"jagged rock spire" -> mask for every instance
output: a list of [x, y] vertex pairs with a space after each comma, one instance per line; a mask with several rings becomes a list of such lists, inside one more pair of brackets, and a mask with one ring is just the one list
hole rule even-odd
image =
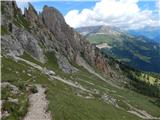
[[28, 11], [35, 14], [36, 16], [37, 14], [37, 12], [30, 2], [29, 1], [28, 6], [29, 4]]
[[55, 31], [55, 28], [61, 28], [62, 26], [65, 27], [65, 23], [66, 24], [62, 14], [56, 9], [52, 7], [48, 7], [46, 4], [43, 8], [42, 14], [42, 18], [44, 23], [51, 31]]
[[38, 22], [39, 21], [38, 17], [39, 19], [37, 12], [34, 7], [33, 7], [31, 3], [28, 3], [28, 8], [29, 9], [25, 8], [24, 13], [25, 17], [32, 23]]

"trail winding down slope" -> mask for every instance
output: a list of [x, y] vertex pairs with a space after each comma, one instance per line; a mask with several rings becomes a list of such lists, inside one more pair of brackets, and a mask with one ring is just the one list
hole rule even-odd
[[47, 99], [46, 98], [45, 92], [45, 88], [44, 88], [40, 85], [36, 85], [38, 92], [34, 94], [32, 94], [29, 96], [30, 106], [28, 110], [28, 112], [25, 117], [24, 120], [52, 120], [51, 117], [51, 116], [50, 112], [45, 112], [47, 111], [48, 103]]
[[[28, 112], [27, 117], [23, 120], [38, 120], [36, 119], [32, 118], [38, 115], [40, 117], [41, 117], [39, 120], [51, 120], [50, 114], [45, 112], [47, 108], [47, 100], [45, 98], [45, 88], [43, 88], [39, 85], [37, 85], [38, 91], [38, 95], [34, 94], [30, 96], [31, 102], [31, 107], [29, 109], [29, 114]], [[128, 111], [128, 112], [137, 116], [143, 119], [156, 120], [160, 120], [160, 118], [154, 117], [148, 113], [146, 111], [135, 108], [131, 105], [127, 103], [127, 104], [131, 109], [132, 107], [132, 111]], [[91, 93], [93, 92], [86, 89], [82, 87], [84, 86], [77, 85], [70, 81], [62, 79], [61, 77], [54, 75], [49, 75], [50, 77], [56, 80], [58, 80], [73, 87], [75, 87], [87, 92]], [[43, 73], [48, 75], [48, 73], [47, 73], [45, 69], [40, 66], [32, 62], [31, 62], [19, 57], [14, 57], [15, 60], [19, 60], [22, 61], [43, 72]], [[37, 104], [39, 105], [38, 107], [36, 106], [37, 102], [38, 99], [42, 99], [41, 103], [43, 104]], [[35, 104], [36, 107], [32, 106]], [[41, 113], [39, 113], [37, 112], [41, 111]], [[34, 101], [31, 100], [34, 99]], [[43, 118], [46, 117], [45, 119]], [[39, 109], [40, 107], [40, 110]], [[39, 111], [36, 111], [37, 110]]]

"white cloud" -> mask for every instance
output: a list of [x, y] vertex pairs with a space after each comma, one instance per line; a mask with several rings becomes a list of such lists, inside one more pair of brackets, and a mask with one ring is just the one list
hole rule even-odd
[[102, 0], [98, 2], [97, 2], [95, 6], [91, 9], [83, 9], [82, 11], [74, 10], [69, 11], [65, 16], [65, 19], [67, 23], [71, 26], [75, 28], [78, 27], [88, 26], [103, 25], [108, 25], [112, 26], [121, 27], [128, 29], [137, 29], [142, 28], [146, 26], [153, 26], [153, 27], [158, 25], [158, 21], [154, 20], [153, 18], [153, 14], [151, 10], [141, 10], [137, 4], [139, 0]]

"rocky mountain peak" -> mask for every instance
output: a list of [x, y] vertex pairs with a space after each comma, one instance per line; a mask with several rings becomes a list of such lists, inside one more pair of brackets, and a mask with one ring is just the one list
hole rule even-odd
[[65, 21], [62, 14], [56, 9], [52, 7], [48, 7], [46, 4], [43, 8], [42, 15], [42, 19], [44, 23], [48, 28], [49, 30], [53, 32], [53, 31], [58, 30], [60, 30], [61, 27], [65, 27]]
[[39, 20], [38, 14], [37, 13], [35, 9], [30, 2], [29, 4], [28, 2], [28, 10], [26, 7], [24, 11], [24, 16], [32, 23], [38, 22]]
[[[59, 67], [65, 71], [76, 71], [75, 69], [70, 63], [74, 62], [76, 65], [77, 56], [82, 58], [79, 59], [80, 62], [83, 58], [89, 65], [99, 68], [102, 71], [106, 73], [108, 72], [109, 68], [106, 64], [105, 59], [99, 50], [95, 50], [92, 45], [87, 42], [81, 35], [74, 31], [75, 30], [68, 25], [67, 25], [63, 16], [57, 9], [52, 7], [44, 6], [42, 13], [38, 14], [37, 13], [33, 6], [29, 3], [29, 5], [28, 9], [25, 9], [24, 15], [19, 15], [21, 14], [17, 11], [16, 10], [17, 15], [13, 17], [16, 21], [17, 22], [12, 21], [12, 26], [13, 31], [12, 33], [14, 37], [15, 38], [12, 38], [9, 33], [8, 35], [9, 39], [15, 39], [13, 40], [7, 41], [8, 37], [3, 37], [2, 42], [4, 49], [14, 55], [17, 56], [23, 55], [24, 51], [30, 54], [41, 62], [45, 63], [45, 53], [49, 51], [51, 51], [55, 53], [57, 60], [58, 58]], [[18, 8], [14, 6], [13, 6], [12, 5], [13, 9]]]
[[29, 8], [28, 6], [28, 11], [29, 11], [36, 14], [37, 16], [37, 11], [35, 9], [30, 2], [29, 4], [28, 2]]

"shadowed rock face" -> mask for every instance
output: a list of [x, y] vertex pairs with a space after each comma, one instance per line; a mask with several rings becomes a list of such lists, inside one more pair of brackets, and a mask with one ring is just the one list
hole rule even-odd
[[[9, 9], [9, 11], [14, 11], [18, 17], [18, 18], [14, 16], [16, 15], [3, 13], [2, 12], [4, 20], [5, 19], [2, 25], [5, 25], [11, 23], [13, 31], [6, 35], [2, 35], [2, 44], [3, 52], [11, 53], [13, 55], [23, 55], [23, 52], [27, 52], [37, 59], [42, 62], [45, 62], [45, 53], [48, 51], [54, 51], [55, 54], [56, 52], [57, 59], [63, 58], [64, 62], [59, 62], [59, 66], [63, 69], [62, 65], [66, 67], [63, 67], [68, 69], [63, 71], [67, 71], [73, 71], [71, 72], [78, 71], [69, 63], [72, 62], [76, 62], [77, 55], [83, 56], [81, 57], [86, 60], [89, 65], [99, 68], [101, 70], [106, 73], [109, 73], [109, 67], [106, 62], [106, 61], [103, 56], [98, 49], [95, 48], [95, 46], [91, 46], [81, 35], [74, 31], [74, 29], [68, 26], [65, 21], [62, 15], [59, 11], [54, 8], [46, 6], [44, 6], [42, 13], [38, 14], [37, 13], [33, 6], [30, 3], [28, 9], [25, 9], [24, 14], [23, 16], [20, 10], [17, 6], [15, 2], [7, 1], [9, 2], [4, 2], [2, 3], [5, 8], [5, 9]], [[19, 24], [18, 26], [16, 22], [20, 23]], [[14, 42], [12, 41], [15, 41], [15, 45], [14, 47]], [[26, 24], [28, 25], [26, 28]], [[22, 18], [22, 21], [18, 21], [21, 20]], [[9, 15], [9, 17], [6, 16]], [[66, 63], [68, 64], [63, 64]]]

